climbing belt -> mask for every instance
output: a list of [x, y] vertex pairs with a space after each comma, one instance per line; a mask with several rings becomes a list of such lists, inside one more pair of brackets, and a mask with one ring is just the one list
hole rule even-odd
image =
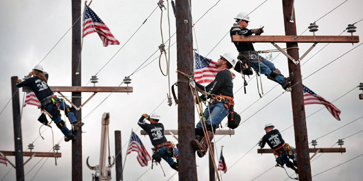
[[[189, 86], [194, 99], [195, 99], [197, 104], [196, 105], [197, 111], [199, 118], [199, 120], [201, 120], [202, 127], [205, 138], [209, 138], [209, 134], [207, 130], [206, 120], [203, 112], [202, 105], [198, 97], [198, 94], [195, 85], [193, 77], [193, 75], [189, 75], [181, 71], [177, 70], [177, 72], [183, 75], [189, 79]], [[217, 168], [215, 159], [214, 154], [214, 150], [212, 149], [211, 142], [209, 139], [204, 139], [207, 141], [207, 145], [209, 149], [210, 156], [213, 163], [214, 169], [217, 175], [218, 180], [220, 181], [220, 177], [218, 172], [218, 168]], [[213, 132], [212, 130], [212, 134], [214, 134]]]

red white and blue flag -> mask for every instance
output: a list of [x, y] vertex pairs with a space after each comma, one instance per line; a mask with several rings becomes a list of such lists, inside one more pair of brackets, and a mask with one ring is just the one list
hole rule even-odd
[[148, 161], [152, 160], [151, 159], [151, 158], [141, 141], [137, 135], [136, 135], [133, 131], [130, 139], [128, 148], [127, 155], [134, 151], [138, 153], [137, 159], [140, 165], [143, 167], [148, 165]]
[[325, 100], [325, 99], [318, 95], [314, 92], [305, 86], [303, 85], [304, 104], [305, 105], [316, 104], [320, 104], [324, 105], [327, 109], [336, 119], [340, 121], [340, 117], [339, 116], [341, 112], [337, 107], [330, 102]]
[[227, 172], [227, 168], [224, 157], [223, 156], [223, 148], [221, 151], [219, 163], [218, 168], [218, 170], [224, 171], [222, 172], [226, 173]]
[[0, 164], [3, 164], [7, 166], [7, 160], [4, 155], [0, 152]]
[[118, 40], [114, 37], [110, 30], [105, 24], [90, 7], [86, 6], [85, 7], [85, 11], [83, 27], [83, 37], [92, 33], [97, 32], [102, 41], [103, 41], [103, 45], [106, 47], [109, 45], [118, 45], [120, 44]]
[[[218, 73], [218, 69], [216, 65], [216, 62], [211, 59], [204, 57], [199, 54], [195, 52], [194, 59], [195, 59], [195, 63], [194, 78], [197, 83], [202, 84], [208, 84], [214, 80], [217, 73]], [[233, 79], [235, 76], [235, 75], [233, 72], [232, 75]]]
[[217, 63], [211, 59], [204, 57], [199, 54], [195, 52], [194, 59], [195, 57], [195, 66], [194, 77], [197, 83], [202, 84], [207, 84], [211, 82], [215, 79], [216, 74], [218, 73], [218, 69], [215, 64]]
[[37, 107], [41, 106], [41, 104], [34, 93], [35, 92], [27, 92], [26, 95], [25, 101], [23, 107], [27, 106], [25, 105], [30, 105], [37, 106]]

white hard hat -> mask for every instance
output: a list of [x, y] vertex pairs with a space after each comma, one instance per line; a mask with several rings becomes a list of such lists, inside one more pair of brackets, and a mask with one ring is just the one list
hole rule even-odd
[[160, 115], [157, 113], [152, 113], [150, 117], [151, 119], [158, 120], [160, 119]]
[[226, 53], [222, 55], [219, 55], [229, 62], [232, 66], [233, 68], [236, 62], [235, 57], [233, 54], [233, 53]]
[[271, 127], [274, 128], [275, 126], [271, 123], [269, 123], [265, 125], [264, 129]]
[[245, 12], [241, 12], [238, 14], [237, 15], [235, 18], [236, 19], [247, 21], [250, 21], [249, 18], [248, 14]]
[[33, 70], [37, 70], [38, 71], [43, 72], [43, 66], [39, 64], [37, 65], [33, 68]]

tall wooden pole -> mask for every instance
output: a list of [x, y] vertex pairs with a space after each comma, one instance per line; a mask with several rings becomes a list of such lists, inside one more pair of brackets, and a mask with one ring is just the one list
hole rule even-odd
[[[213, 156], [215, 155], [210, 155], [210, 153], [208, 154], [209, 160], [209, 176], [210, 174], [209, 179], [211, 181], [215, 181], [215, 171], [214, 164], [212, 160], [212, 156], [215, 157]], [[212, 141], [210, 150], [214, 150], [214, 144]]]
[[[81, 22], [82, 18], [80, 18], [81, 14], [81, 0], [72, 0], [72, 25], [74, 24], [72, 31], [72, 86], [81, 86], [81, 39]], [[82, 168], [82, 162], [83, 164], [82, 155], [82, 128], [77, 131], [72, 133], [76, 136], [76, 141], [72, 141], [72, 181], [83, 181]], [[81, 92], [72, 92], [72, 102], [77, 106], [81, 106]], [[82, 117], [81, 110], [74, 112], [77, 120], [81, 120]], [[78, 69], [79, 66], [79, 71]]]
[[121, 130], [116, 130], [115, 133], [115, 151], [116, 159], [115, 157], [116, 163], [115, 167], [116, 173], [116, 181], [120, 181], [123, 180], [122, 165], [122, 151], [121, 134]]
[[[304, 106], [303, 91], [301, 73], [300, 64], [296, 65], [291, 61], [289, 59], [288, 62], [289, 72], [293, 72], [294, 78], [292, 84], [293, 85], [291, 94], [293, 113], [294, 127], [297, 158], [299, 176], [299, 180], [310, 181], [312, 180], [309, 153], [308, 139], [306, 121], [305, 108]], [[294, 11], [292, 11], [293, 7], [293, 1], [289, 0], [282, 0], [283, 8], [285, 31], [285, 35], [297, 35], [296, 27], [296, 23]], [[299, 58], [298, 43], [286, 43], [287, 51], [289, 55], [293, 57], [297, 61]]]
[[24, 172], [23, 157], [22, 136], [21, 122], [20, 107], [19, 91], [16, 85], [18, 78], [17, 76], [12, 76], [11, 79], [12, 95], [13, 95], [12, 99], [13, 117], [14, 140], [15, 155], [16, 175], [16, 180], [19, 181], [24, 180]]
[[[178, 96], [179, 100], [178, 113], [178, 130], [179, 140], [178, 138], [179, 145], [178, 150], [179, 148], [179, 180], [191, 180], [196, 181], [197, 179], [196, 164], [194, 151], [191, 145], [191, 142], [195, 135], [194, 124], [195, 126], [194, 115], [194, 103], [192, 94], [188, 84], [188, 79], [180, 73], [178, 75]], [[193, 72], [193, 50], [192, 27], [192, 21], [189, 0], [176, 0], [176, 13], [177, 47], [177, 69], [191, 76]]]

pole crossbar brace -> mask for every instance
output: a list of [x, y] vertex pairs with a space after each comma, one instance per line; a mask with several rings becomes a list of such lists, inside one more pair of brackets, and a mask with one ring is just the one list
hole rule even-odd
[[299, 64], [302, 59], [306, 57], [305, 56], [309, 53], [310, 53], [310, 52], [317, 44], [317, 42], [316, 42], [301, 56], [297, 61], [292, 57], [288, 54], [280, 47], [274, 42], [272, 42], [270, 43], [274, 46], [283, 54], [295, 64], [297, 64], [295, 65]]
[[35, 153], [29, 158], [27, 158], [29, 159], [25, 161], [24, 164], [25, 166], [34, 156], [35, 158], [36, 153]]
[[318, 149], [310, 158], [311, 161], [320, 151], [320, 149]]
[[94, 97], [97, 92], [94, 92], [82, 105], [78, 107], [65, 96], [60, 92], [58, 91], [59, 94], [69, 103], [78, 111], [79, 110], [92, 98]]

